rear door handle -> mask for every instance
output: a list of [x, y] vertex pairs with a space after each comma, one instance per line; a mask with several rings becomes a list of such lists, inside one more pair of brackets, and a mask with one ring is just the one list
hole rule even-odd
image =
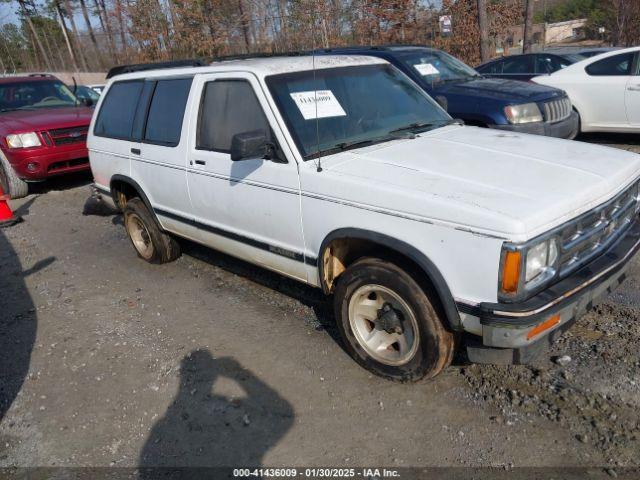
[[640, 85], [633, 85], [628, 87], [628, 90], [633, 91], [640, 91]]
[[203, 160], [195, 160], [195, 164], [198, 165], [206, 165], [206, 162]]
[[142, 154], [141, 153], [141, 150], [138, 148], [131, 148], [131, 153], [138, 155]]

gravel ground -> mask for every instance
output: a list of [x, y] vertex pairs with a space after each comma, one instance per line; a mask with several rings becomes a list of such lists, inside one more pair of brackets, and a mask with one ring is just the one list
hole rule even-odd
[[[194, 244], [184, 243], [184, 255], [171, 265], [151, 266], [137, 258], [125, 234], [120, 216], [100, 209], [91, 201], [88, 175], [50, 181], [27, 199], [11, 203], [26, 222], [0, 232], [0, 466], [246, 466], [448, 466], [517, 468], [522, 467], [592, 467], [607, 477], [626, 476], [624, 467], [639, 466], [640, 436], [640, 365], [639, 359], [640, 261], [634, 258], [629, 279], [607, 300], [582, 319], [554, 345], [547, 361], [534, 367], [470, 365], [461, 360], [433, 381], [406, 386], [383, 381], [360, 369], [341, 349], [328, 303], [315, 290]], [[582, 140], [631, 148], [640, 153], [640, 142], [627, 137], [589, 136]]]

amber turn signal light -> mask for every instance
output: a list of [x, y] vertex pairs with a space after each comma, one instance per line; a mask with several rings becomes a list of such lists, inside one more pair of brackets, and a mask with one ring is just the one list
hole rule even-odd
[[558, 314], [551, 317], [547, 320], [543, 322], [531, 329], [527, 335], [527, 340], [531, 340], [532, 338], [553, 327], [560, 322], [560, 315]]
[[520, 276], [521, 260], [521, 253], [518, 251], [507, 251], [504, 258], [501, 289], [505, 293], [517, 293]]

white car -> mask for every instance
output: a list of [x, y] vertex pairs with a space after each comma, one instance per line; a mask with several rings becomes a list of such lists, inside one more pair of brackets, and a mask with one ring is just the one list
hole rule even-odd
[[588, 58], [550, 75], [532, 78], [534, 82], [563, 89], [567, 92], [575, 109], [580, 115], [581, 132], [640, 132], [640, 46], [621, 50], [616, 50]]
[[628, 261], [640, 246], [638, 187], [640, 156], [628, 152], [558, 139], [462, 126], [405, 75], [383, 60], [362, 56], [326, 56], [318, 57], [281, 57], [220, 62], [207, 66], [140, 71], [112, 77], [98, 103], [87, 140], [96, 189], [124, 212], [124, 225], [138, 256], [152, 263], [168, 262], [180, 256], [178, 237], [187, 238], [319, 288], [334, 298], [336, 320], [347, 351], [363, 366], [383, 377], [405, 382], [434, 376], [450, 363], [461, 339], [472, 362], [525, 362], [543, 350], [545, 345], [624, 279]]

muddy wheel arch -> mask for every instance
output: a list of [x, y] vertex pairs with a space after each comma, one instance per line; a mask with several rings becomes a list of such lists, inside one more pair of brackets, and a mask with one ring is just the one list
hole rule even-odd
[[345, 228], [335, 230], [325, 237], [321, 245], [318, 260], [319, 283], [326, 294], [332, 293], [335, 287], [335, 282], [352, 262], [364, 256], [376, 256], [391, 260], [410, 271], [424, 287], [434, 291], [441, 304], [445, 319], [452, 330], [458, 331], [462, 329], [460, 317], [452, 294], [441, 273], [435, 265], [428, 257], [411, 245], [387, 235], [372, 231], [354, 228]]

